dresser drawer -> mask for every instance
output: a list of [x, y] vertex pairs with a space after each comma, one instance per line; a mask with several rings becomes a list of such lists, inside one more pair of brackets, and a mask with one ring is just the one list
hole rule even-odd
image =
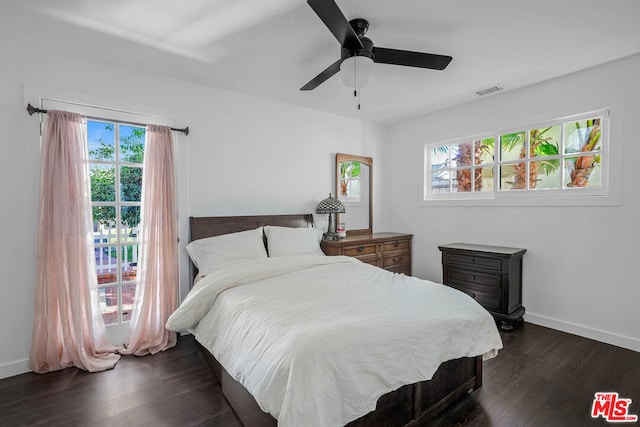
[[348, 235], [346, 239], [332, 240], [321, 240], [321, 248], [325, 254], [334, 256], [341, 255], [354, 257], [363, 262], [391, 271], [411, 275], [411, 248], [412, 235], [400, 233], [374, 233], [363, 235]]
[[383, 253], [388, 253], [396, 251], [400, 251], [407, 252], [410, 250], [411, 244], [409, 240], [396, 240], [392, 241], [383, 243]]
[[455, 285], [469, 287], [476, 290], [486, 292], [500, 293], [502, 282], [502, 275], [496, 274], [485, 273], [455, 268], [447, 267], [445, 270], [445, 283]]
[[346, 256], [360, 257], [366, 255], [372, 255], [370, 254], [377, 255], [377, 244], [360, 244], [362, 245], [345, 246], [342, 253]]
[[367, 254], [369, 255], [364, 255], [354, 256], [354, 258], [358, 259], [363, 262], [369, 264], [376, 266], [378, 266], [378, 258], [376, 254]]
[[409, 265], [411, 260], [411, 254], [408, 252], [401, 252], [390, 255], [384, 256], [383, 261], [383, 268], [388, 269], [399, 266]]
[[471, 255], [466, 255], [454, 253], [445, 253], [445, 264], [456, 264], [476, 268], [481, 268], [489, 270], [502, 271], [502, 260], [499, 258], [489, 258]]

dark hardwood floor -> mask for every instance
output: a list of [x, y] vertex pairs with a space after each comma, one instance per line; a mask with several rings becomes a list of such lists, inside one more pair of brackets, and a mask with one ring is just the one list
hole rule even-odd
[[601, 418], [594, 419], [589, 416], [595, 392], [617, 391], [621, 398], [631, 398], [630, 413], [640, 415], [640, 353], [531, 324], [525, 323], [522, 328], [509, 333], [501, 332], [504, 348], [496, 358], [485, 362], [482, 388], [451, 407], [430, 425], [437, 426], [588, 426], [611, 425]]
[[[188, 426], [199, 425], [232, 427], [241, 425], [221, 394], [221, 390], [191, 336], [180, 337], [177, 347], [160, 354], [138, 358], [131, 356], [124, 357], [113, 370], [91, 374], [73, 368], [43, 375], [28, 373], [0, 380], [0, 426]], [[617, 391], [622, 398], [631, 398], [630, 413], [640, 415], [640, 353], [627, 350], [534, 325], [526, 324], [514, 332], [502, 334], [505, 347], [495, 359], [485, 362], [483, 387], [460, 401], [427, 425], [434, 426], [575, 426], [608, 425], [603, 419], [591, 419], [590, 411], [595, 391]]]

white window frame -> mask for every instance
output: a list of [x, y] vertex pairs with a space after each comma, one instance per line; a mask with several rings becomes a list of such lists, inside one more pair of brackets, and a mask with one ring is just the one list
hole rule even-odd
[[[110, 166], [114, 167], [115, 187], [115, 201], [110, 202], [104, 201], [91, 201], [91, 207], [115, 207], [115, 230], [116, 242], [94, 243], [94, 248], [101, 250], [115, 248], [117, 253], [116, 262], [116, 281], [98, 284], [98, 290], [117, 287], [117, 322], [105, 324], [108, 328], [124, 323], [128, 324], [129, 320], [122, 319], [124, 315], [123, 298], [125, 285], [132, 285], [137, 286], [137, 279], [124, 281], [123, 272], [123, 248], [127, 246], [140, 246], [139, 233], [134, 240], [123, 240], [122, 217], [122, 207], [142, 207], [141, 201], [123, 201], [120, 189], [120, 172], [122, 167], [133, 167], [143, 169], [143, 163], [134, 163], [122, 161], [120, 157], [120, 126], [126, 126], [140, 128], [145, 127], [138, 124], [106, 119], [87, 118], [86, 123], [88, 128], [88, 121], [114, 125], [114, 161], [92, 159], [88, 161], [89, 165]], [[136, 276], [141, 272], [136, 269]], [[130, 317], [132, 306], [128, 313]], [[136, 262], [140, 261], [138, 256]], [[87, 128], [87, 138], [89, 136]]]
[[[467, 201], [471, 203], [488, 204], [521, 204], [537, 200], [543, 202], [555, 199], [600, 198], [608, 196], [609, 192], [609, 166], [610, 160], [609, 149], [610, 145], [609, 134], [610, 108], [604, 108], [583, 113], [566, 116], [546, 121], [460, 138], [428, 143], [424, 145], [424, 167], [422, 200], [425, 204]], [[481, 167], [493, 167], [494, 171], [493, 191], [478, 192], [474, 191], [468, 192], [431, 193], [432, 161], [432, 152], [435, 147], [448, 146], [482, 140], [487, 138], [494, 138], [494, 162]], [[551, 126], [560, 126], [561, 136], [561, 146], [558, 155], [546, 157], [543, 159], [559, 159], [561, 169], [560, 176], [562, 188], [556, 189], [529, 189], [529, 169], [531, 162], [540, 158], [531, 158], [527, 149], [527, 157], [523, 159], [512, 160], [503, 162], [500, 158], [500, 136], [520, 132], [525, 132], [525, 144], [529, 144], [530, 131], [534, 129], [542, 129]], [[601, 156], [601, 186], [597, 187], [564, 188], [565, 164], [565, 158], [576, 157], [577, 153], [564, 154], [565, 134], [565, 123], [580, 120], [602, 117], [600, 148], [598, 152]], [[526, 161], [526, 188], [514, 190], [500, 190], [500, 166], [521, 163]], [[452, 168], [450, 171], [460, 170]]]

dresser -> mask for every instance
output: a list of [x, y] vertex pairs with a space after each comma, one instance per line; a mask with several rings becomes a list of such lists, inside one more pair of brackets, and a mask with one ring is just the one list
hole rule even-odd
[[337, 240], [321, 240], [321, 247], [325, 254], [331, 256], [342, 255], [355, 257], [366, 263], [380, 267], [393, 272], [402, 273], [411, 276], [412, 239], [412, 234], [392, 233], [385, 232], [357, 235], [349, 235], [345, 238]]
[[503, 330], [513, 330], [516, 323], [521, 321], [526, 309], [522, 306], [522, 258], [527, 249], [457, 243], [438, 246], [442, 253], [443, 283], [466, 293], [472, 297], [493, 315]]

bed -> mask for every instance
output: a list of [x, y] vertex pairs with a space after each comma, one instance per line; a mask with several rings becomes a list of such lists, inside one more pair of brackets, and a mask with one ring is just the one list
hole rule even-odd
[[[349, 277], [351, 269], [364, 268], [356, 273], [371, 278], [371, 283], [386, 280], [398, 280], [401, 286], [421, 286], [427, 282], [387, 272], [372, 266], [366, 266], [358, 261], [350, 259], [341, 259], [346, 257], [317, 257], [302, 255], [293, 257], [297, 265], [292, 270], [286, 257], [272, 258], [268, 262], [273, 263], [278, 261], [281, 265], [278, 271], [287, 271], [286, 275], [267, 274], [268, 277], [259, 276], [256, 282], [246, 283], [228, 292], [226, 285], [220, 287], [213, 298], [215, 302], [211, 308], [200, 307], [200, 296], [189, 298], [192, 293], [207, 293], [200, 282], [192, 291], [183, 304], [189, 300], [192, 305], [180, 315], [191, 316], [196, 311], [202, 311], [198, 321], [191, 320], [191, 323], [171, 323], [172, 328], [191, 326], [188, 330], [193, 332], [214, 374], [221, 385], [224, 396], [229, 402], [244, 426], [274, 426], [279, 425], [275, 417], [262, 408], [272, 413], [277, 413], [282, 425], [346, 425], [350, 427], [369, 426], [414, 426], [422, 424], [465, 395], [481, 387], [482, 383], [482, 364], [483, 358], [493, 357], [502, 346], [499, 336], [490, 315], [486, 314], [487, 319], [482, 318], [482, 322], [490, 322], [494, 330], [486, 330], [490, 343], [474, 344], [474, 349], [468, 351], [475, 354], [445, 360], [434, 368], [435, 373], [429, 371], [424, 380], [404, 382], [400, 385], [388, 379], [378, 379], [385, 373], [372, 371], [376, 386], [371, 387], [376, 390], [378, 399], [373, 401], [373, 406], [364, 411], [360, 400], [352, 405], [349, 396], [330, 397], [332, 390], [323, 390], [329, 386], [321, 380], [301, 379], [303, 385], [290, 394], [303, 396], [302, 388], [306, 382], [323, 389], [321, 395], [327, 397], [327, 407], [340, 402], [348, 402], [357, 409], [347, 408], [348, 414], [341, 417], [326, 418], [324, 414], [310, 414], [311, 419], [297, 418], [273, 409], [280, 400], [268, 396], [279, 394], [268, 390], [267, 399], [260, 386], [256, 389], [256, 380], [249, 379], [235, 361], [236, 357], [242, 359], [244, 365], [246, 358], [257, 366], [250, 370], [257, 371], [264, 383], [277, 383], [276, 377], [270, 377], [258, 368], [263, 359], [274, 358], [265, 353], [265, 348], [259, 349], [260, 356], [254, 360], [243, 352], [243, 344], [238, 348], [239, 354], [229, 356], [229, 349], [235, 345], [227, 345], [220, 336], [232, 333], [229, 324], [225, 324], [220, 331], [213, 333], [202, 331], [205, 318], [212, 317], [220, 324], [225, 319], [221, 313], [228, 313], [229, 308], [213, 308], [225, 301], [221, 296], [233, 295], [232, 300], [239, 293], [255, 292], [250, 286], [256, 286], [255, 290], [269, 286], [276, 287], [285, 282], [290, 275], [292, 281], [309, 280], [332, 271], [341, 271], [339, 277]], [[311, 214], [290, 215], [243, 216], [227, 217], [191, 217], [190, 222], [191, 242], [210, 237], [226, 235], [230, 233], [245, 232], [266, 226], [294, 228], [312, 228], [314, 219]], [[350, 371], [344, 371], [342, 375], [338, 375], [334, 380], [340, 384], [339, 391], [368, 388], [368, 378], [365, 382], [359, 377], [350, 378]], [[323, 342], [314, 336], [314, 340], [299, 339], [301, 335], [297, 337], [294, 347], [301, 347], [305, 343], [323, 353], [322, 360], [333, 357], [333, 353], [327, 352], [317, 342]], [[389, 346], [394, 350], [394, 358], [403, 359], [405, 366], [407, 360], [421, 360], [422, 355], [397, 353], [404, 351], [402, 345]], [[447, 287], [430, 284], [427, 286], [435, 292], [447, 292], [446, 296], [455, 300], [468, 297], [461, 294], [453, 294]], [[335, 332], [340, 338], [332, 337], [327, 342], [341, 341], [348, 344], [349, 327], [343, 325]], [[366, 338], [376, 326], [359, 330], [354, 326], [355, 341], [366, 343]], [[312, 398], [297, 398], [297, 403], [288, 405], [305, 412], [304, 405], [310, 401], [325, 399], [316, 395]], [[261, 324], [270, 322], [269, 318], [262, 317], [258, 324], [253, 325], [247, 330], [242, 330], [237, 335], [251, 335]], [[249, 270], [263, 268], [257, 262], [241, 266], [238, 270]], [[309, 360], [313, 360], [312, 368], [308, 368], [303, 372], [312, 371], [318, 364], [320, 359], [309, 356]], [[327, 288], [329, 291], [317, 294], [314, 298], [322, 299], [327, 294], [331, 294], [337, 289]], [[202, 282], [210, 281], [206, 285], [216, 284], [216, 277], [208, 275]], [[246, 318], [248, 310], [239, 305], [236, 311]], [[269, 334], [262, 331], [258, 337], [252, 337], [253, 341], [260, 341]], [[308, 272], [297, 266], [303, 263], [313, 264]], [[379, 382], [386, 384], [390, 388], [381, 394]], [[221, 343], [219, 348], [212, 344], [211, 334]], [[202, 272], [194, 265], [193, 277]], [[473, 322], [466, 320], [470, 327], [479, 322], [474, 317]], [[285, 388], [297, 383], [289, 378]], [[434, 353], [446, 353], [440, 346]], [[287, 288], [283, 295], [287, 296], [292, 288]], [[485, 316], [478, 311], [473, 315]], [[403, 378], [404, 373], [398, 373], [398, 377]], [[277, 305], [265, 305], [265, 307], [277, 307]], [[246, 389], [252, 389], [256, 397]], [[265, 403], [265, 399], [277, 401]], [[357, 313], [358, 309], [355, 305], [353, 311]], [[256, 346], [252, 342], [251, 349]], [[303, 349], [303, 353], [311, 352]], [[347, 419], [347, 423], [339, 421]], [[340, 388], [346, 383], [345, 389]], [[368, 362], [362, 362], [363, 367]], [[265, 311], [259, 309], [255, 312]], [[410, 289], [406, 292], [414, 292]], [[327, 331], [326, 327], [321, 331]]]

